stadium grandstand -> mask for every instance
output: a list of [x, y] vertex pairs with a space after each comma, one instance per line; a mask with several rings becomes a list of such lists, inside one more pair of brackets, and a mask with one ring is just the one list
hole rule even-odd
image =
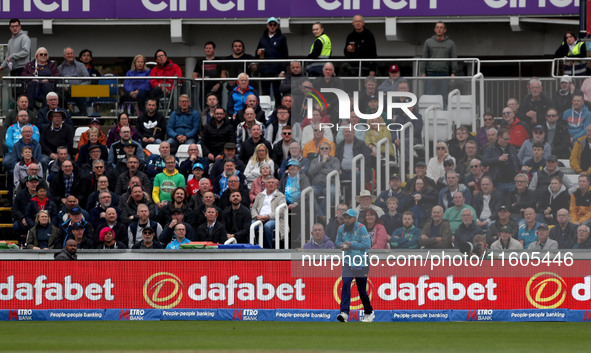
[[[583, 1], [457, 1], [453, 4], [381, 1], [262, 0], [194, 1], [87, 0], [78, 3], [29, 1], [27, 6], [8, 0], [0, 4], [0, 22], [6, 24], [2, 49], [1, 119], [4, 150], [0, 178], [0, 246], [12, 250], [0, 252], [3, 260], [73, 259], [98, 260], [214, 260], [215, 275], [194, 278], [186, 301], [213, 296], [206, 289], [219, 285], [230, 309], [238, 286], [275, 289], [261, 278], [222, 279], [221, 260], [228, 260], [234, 270], [242, 260], [260, 260], [260, 269], [275, 260], [285, 261], [277, 271], [290, 271], [286, 263], [301, 250], [340, 249], [345, 220], [353, 214], [370, 235], [371, 249], [379, 254], [442, 251], [471, 254], [483, 259], [505, 252], [575, 254], [586, 260], [591, 246], [591, 80], [588, 76], [586, 14]], [[303, 309], [303, 281], [292, 276], [276, 288], [276, 309]], [[165, 283], [156, 281], [164, 272], [153, 263], [145, 268], [156, 272], [146, 280], [141, 307], [172, 308], [180, 302], [161, 304], [147, 296], [149, 282]], [[385, 290], [398, 291], [396, 277], [383, 273], [377, 310], [385, 309]], [[497, 284], [480, 278], [480, 295], [492, 304]], [[547, 306], [529, 294], [516, 307], [557, 308], [562, 302]], [[87, 284], [103, 289], [97, 296], [110, 301], [110, 278]], [[445, 284], [479, 298], [450, 275]], [[534, 273], [517, 276], [529, 290]], [[472, 309], [477, 304], [461, 302], [449, 309]], [[135, 307], [132, 298], [111, 308]], [[2, 275], [0, 289], [15, 284]], [[203, 249], [203, 259], [192, 250], [172, 252], [179, 249]], [[568, 308], [583, 308], [569, 297]], [[116, 272], [117, 262], [110, 261], [105, 267]], [[322, 298], [322, 309], [335, 303]], [[439, 308], [429, 296], [428, 308]], [[207, 302], [203, 308], [215, 308], [215, 302]], [[495, 308], [511, 309], [495, 302]]]

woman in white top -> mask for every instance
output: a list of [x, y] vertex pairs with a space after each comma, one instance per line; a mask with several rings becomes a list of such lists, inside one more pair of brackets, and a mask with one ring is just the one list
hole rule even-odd
[[270, 158], [268, 149], [263, 143], [257, 145], [254, 153], [249, 160], [244, 172], [248, 186], [249, 190], [252, 186], [253, 181], [261, 175], [260, 166], [264, 163], [268, 164], [273, 175], [274, 171], [274, 164], [272, 159]]
[[427, 165], [427, 176], [433, 180], [437, 181], [440, 178], [445, 176], [445, 171], [443, 163], [447, 159], [453, 160], [455, 166], [455, 158], [449, 155], [448, 148], [447, 144], [442, 141], [438, 141], [436, 147], [436, 156], [432, 157], [429, 161]]

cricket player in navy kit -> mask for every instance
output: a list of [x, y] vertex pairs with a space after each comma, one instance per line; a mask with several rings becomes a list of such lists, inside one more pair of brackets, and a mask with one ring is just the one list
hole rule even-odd
[[357, 211], [350, 209], [343, 214], [344, 220], [344, 224], [339, 227], [335, 244], [344, 252], [342, 272], [341, 313], [336, 318], [342, 322], [347, 322], [350, 310], [351, 290], [351, 284], [354, 278], [364, 309], [364, 315], [363, 322], [372, 322], [375, 318], [375, 314], [371, 305], [369, 297], [366, 290], [369, 268], [368, 261], [368, 251], [371, 247], [371, 242], [370, 237], [365, 226], [357, 221]]

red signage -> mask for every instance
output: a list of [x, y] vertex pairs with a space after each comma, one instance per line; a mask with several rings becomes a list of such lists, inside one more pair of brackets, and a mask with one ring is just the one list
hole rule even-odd
[[[291, 261], [89, 261], [67, 262], [25, 261], [1, 261], [0, 267], [0, 309], [69, 309], [152, 308], [309, 309], [338, 309], [342, 282], [339, 268], [307, 268], [294, 271]], [[588, 309], [591, 303], [591, 260], [575, 260], [571, 266], [552, 264], [548, 266], [482, 267], [459, 266], [455, 267], [441, 267], [430, 271], [427, 266], [373, 267], [370, 271], [368, 287], [374, 308], [379, 310], [506, 309], [542, 309], [553, 308]], [[361, 309], [360, 299], [353, 288], [352, 309]], [[122, 317], [128, 316], [129, 312], [121, 312]]]

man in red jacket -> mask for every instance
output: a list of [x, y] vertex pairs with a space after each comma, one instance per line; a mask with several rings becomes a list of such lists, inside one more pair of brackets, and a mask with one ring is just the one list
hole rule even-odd
[[509, 107], [505, 107], [502, 112], [505, 126], [510, 132], [510, 144], [519, 149], [524, 142], [529, 139], [529, 134], [526, 129], [515, 115], [514, 111]]

